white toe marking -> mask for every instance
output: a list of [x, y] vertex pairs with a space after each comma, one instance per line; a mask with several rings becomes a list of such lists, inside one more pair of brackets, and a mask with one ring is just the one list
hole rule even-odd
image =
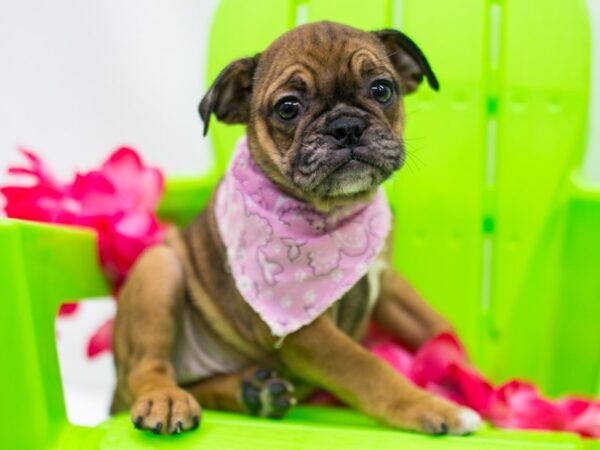
[[460, 414], [459, 412], [460, 425], [456, 431], [455, 429], [455, 434], [466, 434], [474, 432], [481, 426], [482, 420], [480, 416], [474, 411], [470, 409], [466, 408], [462, 408]]

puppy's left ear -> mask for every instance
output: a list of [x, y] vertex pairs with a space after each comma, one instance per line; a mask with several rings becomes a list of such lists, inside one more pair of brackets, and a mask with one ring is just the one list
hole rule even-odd
[[250, 115], [250, 99], [252, 91], [253, 78], [259, 55], [252, 57], [243, 58], [232, 62], [221, 71], [202, 100], [199, 106], [199, 112], [204, 124], [204, 135], [207, 135], [211, 114], [214, 113], [217, 119], [226, 123], [247, 123]]
[[402, 81], [401, 86], [403, 93], [406, 94], [416, 91], [425, 76], [432, 89], [439, 91], [439, 85], [438, 81], [421, 49], [406, 35], [398, 31], [390, 29], [381, 30], [373, 32], [379, 39], [382, 43], [391, 62], [400, 76]]

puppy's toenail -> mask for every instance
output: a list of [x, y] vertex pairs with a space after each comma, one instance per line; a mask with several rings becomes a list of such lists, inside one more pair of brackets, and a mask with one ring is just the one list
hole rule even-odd
[[177, 421], [174, 431], [174, 434], [178, 434], [182, 432], [183, 430], [183, 425], [181, 421]]
[[444, 435], [448, 433], [448, 427], [446, 423], [444, 422], [440, 424], [440, 430], [438, 434], [440, 435]]
[[199, 416], [194, 416], [192, 419], [193, 424], [192, 429], [195, 429], [199, 427]]
[[137, 429], [141, 429], [142, 427], [143, 418], [142, 416], [138, 416], [135, 421], [134, 423], [134, 427]]
[[155, 434], [159, 434], [161, 431], [162, 427], [162, 423], [160, 422], [158, 422], [154, 427], [153, 429], [152, 427], [152, 432]]

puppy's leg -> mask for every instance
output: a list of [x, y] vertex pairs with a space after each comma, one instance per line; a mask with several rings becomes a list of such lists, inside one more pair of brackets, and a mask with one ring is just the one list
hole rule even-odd
[[184, 298], [183, 271], [175, 254], [169, 247], [158, 245], [145, 252], [135, 264], [120, 294], [113, 339], [118, 378], [117, 392], [131, 404], [131, 418], [136, 427], [151, 430], [156, 433], [174, 433], [197, 427], [199, 422], [200, 408], [196, 400], [187, 392], [177, 386], [171, 360], [171, 355], [177, 320]]
[[376, 323], [392, 334], [409, 349], [416, 350], [427, 340], [444, 331], [452, 331], [452, 326], [448, 321], [431, 307], [409, 283], [393, 269], [383, 274], [380, 294], [373, 312], [373, 318]]
[[282, 418], [296, 401], [292, 384], [278, 376], [276, 372], [270, 369], [254, 367], [234, 374], [218, 375], [202, 381], [184, 386], [204, 407], [214, 409], [251, 414], [257, 416], [273, 418]]
[[391, 426], [434, 434], [450, 433], [455, 434], [465, 434], [475, 431], [480, 423], [480, 417], [474, 412], [434, 396], [416, 387], [396, 372], [382, 360], [373, 355], [338, 329], [329, 318], [322, 316], [311, 324], [286, 337], [280, 350], [280, 359], [290, 370], [307, 381], [325, 388], [355, 408]]

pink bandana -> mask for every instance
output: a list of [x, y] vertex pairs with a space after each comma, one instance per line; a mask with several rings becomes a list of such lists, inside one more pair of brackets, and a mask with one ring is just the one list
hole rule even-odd
[[285, 336], [310, 323], [338, 300], [366, 274], [371, 263], [382, 249], [390, 228], [391, 214], [384, 192], [381, 187], [371, 202], [337, 208], [327, 213], [318, 212], [310, 204], [296, 199], [283, 192], [267, 178], [252, 160], [246, 141], [244, 137], [239, 143], [230, 165], [218, 190], [216, 200], [216, 218], [219, 232], [227, 250], [228, 262], [238, 290], [248, 303], [268, 325], [275, 336]]

